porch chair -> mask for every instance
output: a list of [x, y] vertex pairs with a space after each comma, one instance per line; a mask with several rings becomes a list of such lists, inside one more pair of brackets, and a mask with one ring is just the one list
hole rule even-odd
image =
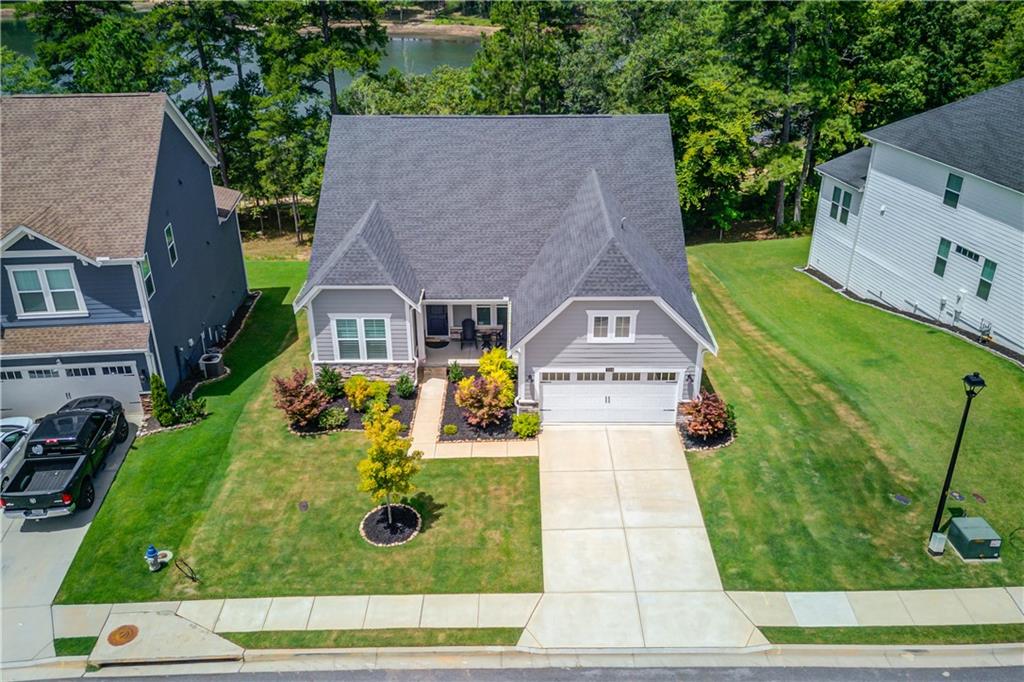
[[460, 349], [464, 348], [467, 343], [471, 343], [475, 348], [479, 348], [474, 319], [466, 318], [461, 322], [461, 328]]

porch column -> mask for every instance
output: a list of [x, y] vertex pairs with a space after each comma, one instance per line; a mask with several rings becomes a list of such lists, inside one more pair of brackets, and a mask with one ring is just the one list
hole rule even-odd
[[416, 356], [421, 364], [425, 363], [426, 359], [425, 332], [425, 324], [423, 310], [425, 306], [421, 305], [419, 310], [415, 310], [416, 342], [417, 346], [416, 351]]

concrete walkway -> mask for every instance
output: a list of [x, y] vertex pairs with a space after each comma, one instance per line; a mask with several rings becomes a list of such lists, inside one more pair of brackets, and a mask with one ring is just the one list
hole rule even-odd
[[553, 648], [576, 647], [741, 647], [768, 643], [753, 624], [723, 590], [681, 443], [673, 426], [595, 426], [545, 428], [540, 438], [542, 533], [545, 592], [520, 641], [520, 646]]
[[447, 381], [439, 378], [431, 378], [421, 384], [417, 401], [415, 418], [410, 434], [412, 442], [411, 450], [422, 450], [425, 459], [458, 458], [525, 457], [538, 455], [538, 440], [438, 442], [442, 419]]

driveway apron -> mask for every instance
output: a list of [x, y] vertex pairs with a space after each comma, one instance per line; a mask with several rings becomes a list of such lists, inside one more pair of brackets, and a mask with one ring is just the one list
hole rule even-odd
[[546, 647], [737, 647], [766, 643], [763, 637], [723, 590], [679, 436], [672, 426], [592, 426], [546, 427], [540, 438], [540, 465], [544, 593], [527, 626], [521, 644]]

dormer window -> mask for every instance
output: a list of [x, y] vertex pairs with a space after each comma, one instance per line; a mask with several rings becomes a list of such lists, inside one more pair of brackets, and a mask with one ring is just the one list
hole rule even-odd
[[588, 343], [633, 343], [635, 339], [635, 331], [637, 311], [588, 311], [588, 334], [587, 339]]
[[72, 265], [56, 265], [54, 266], [7, 266], [13, 291], [18, 317], [51, 317], [88, 315]]

